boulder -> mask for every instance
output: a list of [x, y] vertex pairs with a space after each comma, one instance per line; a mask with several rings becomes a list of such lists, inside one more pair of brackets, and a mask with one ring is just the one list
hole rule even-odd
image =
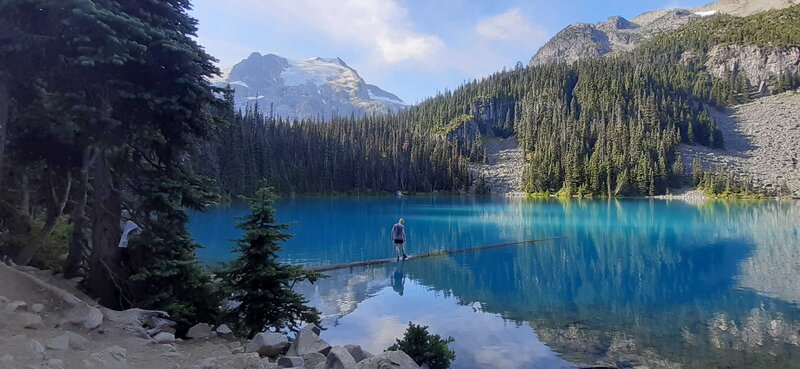
[[94, 329], [100, 326], [103, 321], [103, 314], [99, 309], [85, 304], [77, 304], [67, 312], [66, 321], [73, 324], [80, 326], [87, 329]]
[[283, 356], [285, 357], [280, 357], [277, 361], [278, 366], [285, 368], [296, 368], [305, 366], [305, 362], [303, 358], [298, 356]]
[[317, 324], [311, 323], [302, 328], [300, 331], [311, 331], [318, 335], [322, 334], [321, 333], [321, 328], [316, 325]]
[[6, 304], [10, 301], [6, 296], [0, 295], [0, 304]]
[[246, 352], [251, 353], [255, 352], [263, 356], [267, 356], [271, 357], [276, 356], [284, 350], [288, 344], [288, 339], [281, 333], [263, 332], [258, 334], [246, 345]]
[[69, 348], [69, 337], [66, 333], [61, 335], [47, 341], [45, 345], [48, 349], [57, 350], [65, 350]]
[[375, 356], [370, 353], [364, 350], [358, 345], [346, 345], [344, 346], [354, 359], [357, 363], [367, 358]]
[[215, 330], [218, 336], [225, 339], [230, 340], [234, 339], [235, 337], [232, 330], [225, 324], [220, 324]]
[[311, 328], [307, 330], [302, 330], [298, 333], [296, 338], [289, 350], [289, 353], [296, 356], [302, 356], [306, 354], [317, 352], [327, 356], [331, 349], [331, 345], [318, 336]]
[[245, 349], [243, 346], [237, 346], [239, 347], [235, 347], [230, 350], [232, 354], [239, 354], [244, 353]]
[[211, 336], [212, 331], [210, 326], [206, 323], [198, 323], [190, 328], [186, 333], [186, 337], [192, 339], [198, 339], [207, 338]]
[[356, 369], [381, 369], [385, 368], [402, 369], [420, 369], [420, 366], [417, 365], [412, 358], [402, 351], [387, 351], [373, 357], [365, 359], [357, 364]]
[[44, 305], [42, 304], [37, 303], [32, 305], [31, 306], [31, 311], [35, 313], [41, 313], [43, 310], [44, 312]]
[[151, 315], [144, 321], [144, 325], [148, 328], [147, 334], [151, 336], [155, 336], [158, 332], [166, 332], [171, 333], [174, 335], [176, 332], [175, 328], [176, 322], [170, 320], [165, 318], [159, 317], [155, 315]]
[[23, 301], [17, 300], [11, 302], [6, 305], [6, 312], [10, 314], [15, 312], [19, 309], [27, 307], [27, 304]]
[[152, 338], [158, 343], [164, 344], [171, 343], [175, 342], [176, 339], [173, 333], [167, 332], [159, 332]]
[[33, 329], [37, 329], [43, 327], [43, 321], [40, 315], [26, 312], [22, 312], [18, 314], [19, 318], [24, 328]]
[[69, 338], [69, 347], [76, 350], [85, 350], [88, 346], [89, 340], [77, 333], [70, 331], [66, 331], [65, 333]]
[[323, 354], [314, 352], [316, 353], [311, 353], [302, 355], [306, 369], [313, 369], [317, 367], [320, 363], [324, 364], [326, 362], [326, 358]]
[[325, 361], [324, 369], [355, 369], [357, 364], [354, 358], [350, 354], [347, 349], [341, 346], [336, 346], [331, 349], [327, 356], [326, 363]]

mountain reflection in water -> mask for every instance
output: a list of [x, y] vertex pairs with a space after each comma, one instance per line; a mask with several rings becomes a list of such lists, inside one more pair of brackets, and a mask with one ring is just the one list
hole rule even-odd
[[511, 237], [567, 235], [566, 239], [532, 245], [421, 259], [380, 266], [337, 271], [315, 285], [301, 287], [302, 292], [323, 312], [328, 330], [322, 335], [333, 343], [358, 342], [370, 351], [382, 351], [401, 336], [409, 321], [429, 325], [434, 333], [456, 337], [457, 368], [507, 367], [569, 367], [568, 362], [630, 366], [702, 368], [800, 367], [799, 343], [800, 315], [797, 304], [800, 292], [795, 276], [800, 269], [800, 205], [796, 202], [710, 202], [700, 205], [661, 201], [615, 200], [548, 202], [509, 201], [501, 217], [491, 211], [475, 220], [495, 224], [504, 232], [519, 232]]

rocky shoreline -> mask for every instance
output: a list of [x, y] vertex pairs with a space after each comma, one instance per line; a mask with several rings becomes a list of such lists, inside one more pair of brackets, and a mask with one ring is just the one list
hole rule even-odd
[[0, 369], [44, 368], [49, 369], [92, 368], [126, 369], [131, 368], [244, 369], [272, 369], [285, 368], [308, 369], [374, 369], [383, 368], [416, 369], [421, 368], [403, 351], [388, 351], [374, 355], [356, 345], [332, 346], [320, 337], [321, 329], [313, 324], [302, 328], [293, 339], [281, 333], [263, 332], [248, 340], [237, 338], [226, 324], [222, 324], [214, 328], [203, 322], [189, 329], [185, 339], [175, 337], [175, 325], [164, 312], [135, 309], [116, 311], [97, 306], [75, 288], [76, 281], [67, 281], [53, 276], [50, 272], [29, 267], [9, 266], [0, 262], [0, 343]]

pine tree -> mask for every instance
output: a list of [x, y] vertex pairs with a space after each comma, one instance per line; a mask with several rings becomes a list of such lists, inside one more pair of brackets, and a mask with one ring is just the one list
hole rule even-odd
[[286, 328], [295, 330], [301, 322], [311, 322], [319, 324], [319, 313], [315, 308], [307, 306], [307, 302], [302, 295], [292, 290], [295, 283], [307, 281], [313, 283], [322, 276], [318, 273], [308, 272], [301, 267], [281, 263], [278, 259], [278, 253], [281, 248], [280, 243], [292, 237], [285, 232], [289, 225], [276, 224], [274, 202], [276, 197], [272, 188], [260, 188], [250, 202], [251, 212], [238, 227], [245, 232], [243, 238], [238, 241], [234, 251], [238, 253], [238, 257], [223, 274], [223, 279], [231, 293], [230, 300], [238, 305], [231, 310], [238, 331], [249, 337], [266, 329], [280, 330]]

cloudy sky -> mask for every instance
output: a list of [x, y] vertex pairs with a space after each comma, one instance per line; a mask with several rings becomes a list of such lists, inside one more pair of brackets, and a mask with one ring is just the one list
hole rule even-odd
[[367, 81], [395, 94], [408, 103], [414, 103], [445, 89], [453, 89], [465, 81], [480, 77], [513, 65], [518, 61], [526, 64], [541, 45], [566, 25], [576, 22], [599, 22], [614, 14], [629, 18], [648, 10], [667, 7], [688, 7], [701, 5], [711, 0], [565, 0], [559, 1], [527, 0], [289, 0], [195, 0], [193, 14], [199, 21], [199, 42], [225, 66], [233, 65], [255, 51], [275, 54], [290, 58], [339, 57], [356, 70]]

